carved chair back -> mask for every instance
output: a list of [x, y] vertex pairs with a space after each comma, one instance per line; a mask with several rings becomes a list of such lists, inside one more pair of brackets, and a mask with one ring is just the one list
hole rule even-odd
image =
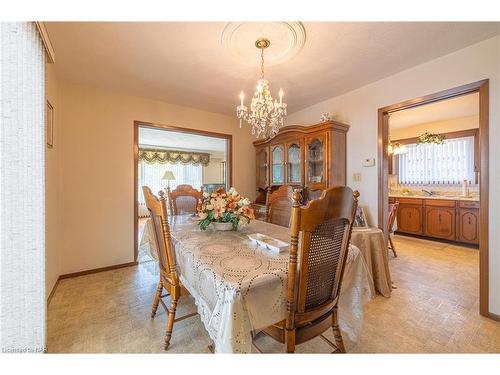
[[266, 210], [266, 221], [271, 223], [286, 227], [290, 227], [292, 207], [293, 203], [292, 196], [294, 191], [292, 185], [283, 185], [273, 192], [271, 194], [269, 189], [268, 194]]
[[171, 286], [175, 286], [179, 285], [179, 278], [177, 273], [175, 255], [171, 239], [166, 202], [167, 201], [163, 191], [159, 191], [159, 198], [152, 193], [151, 189], [147, 186], [143, 186], [142, 188], [147, 208], [150, 213], [152, 224], [154, 231], [154, 238], [156, 242], [157, 255], [159, 262], [160, 276], [163, 280], [168, 282]]
[[170, 207], [173, 215], [186, 214], [191, 214], [196, 213], [198, 203], [201, 198], [202, 200], [202, 192], [193, 188], [191, 185], [186, 184], [182, 184], [177, 186], [175, 190], [171, 191], [169, 194]]
[[302, 199], [304, 204], [307, 204], [309, 201], [320, 198], [324, 190], [322, 189], [312, 189], [308, 187], [306, 187], [303, 192], [302, 195]]
[[[353, 191], [348, 187], [334, 187], [324, 191], [319, 199], [311, 201], [305, 206], [300, 206], [300, 193], [294, 190], [293, 199], [290, 257], [288, 275], [287, 310], [286, 329], [294, 329], [294, 324], [305, 320], [311, 322], [331, 312], [337, 305], [350, 239], [359, 193]], [[299, 235], [301, 240], [299, 245]]]

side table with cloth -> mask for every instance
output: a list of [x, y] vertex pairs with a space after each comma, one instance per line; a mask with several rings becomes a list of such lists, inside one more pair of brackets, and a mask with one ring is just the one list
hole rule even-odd
[[[286, 305], [288, 253], [274, 254], [254, 244], [247, 238], [247, 234], [260, 233], [288, 242], [290, 241], [290, 229], [259, 221], [253, 221], [238, 231], [218, 232], [213, 230], [201, 231], [192, 217], [183, 215], [169, 217], [169, 221], [172, 240], [175, 249], [178, 271], [182, 283], [194, 298], [202, 321], [215, 345], [215, 351], [221, 353], [251, 353], [252, 332], [267, 327], [284, 319], [286, 315]], [[339, 316], [341, 329], [352, 341], [356, 341], [360, 332], [363, 318], [363, 305], [373, 297], [369, 281], [369, 271], [359, 250], [353, 246], [349, 251], [339, 303]], [[148, 244], [155, 246], [153, 239]]]
[[388, 261], [388, 251], [386, 242], [382, 230], [375, 228], [361, 229], [353, 228], [351, 239], [351, 244], [359, 248], [369, 269], [370, 277], [369, 277], [372, 290], [375, 290], [385, 297], [390, 297], [392, 289], [392, 285]]

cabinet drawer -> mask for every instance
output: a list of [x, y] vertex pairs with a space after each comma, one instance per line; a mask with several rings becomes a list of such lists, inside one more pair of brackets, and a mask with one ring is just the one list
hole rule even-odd
[[422, 199], [410, 198], [393, 198], [397, 201], [399, 201], [400, 205], [417, 205], [421, 206], [423, 202], [423, 200]]
[[478, 209], [480, 206], [480, 202], [476, 201], [459, 201], [459, 207], [462, 208], [471, 208]]
[[455, 207], [456, 204], [454, 200], [431, 199], [426, 199], [424, 204], [426, 205], [424, 206], [428, 206], [447, 207]]

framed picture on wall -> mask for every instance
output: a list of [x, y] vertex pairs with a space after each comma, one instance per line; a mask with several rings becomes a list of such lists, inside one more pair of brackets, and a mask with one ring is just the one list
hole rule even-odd
[[354, 229], [355, 228], [365, 229], [368, 228], [368, 225], [365, 213], [363, 209], [363, 208], [358, 206], [356, 211], [355, 218], [353, 225]]
[[54, 144], [54, 108], [51, 103], [47, 100], [46, 103], [46, 144], [48, 148], [52, 148]]

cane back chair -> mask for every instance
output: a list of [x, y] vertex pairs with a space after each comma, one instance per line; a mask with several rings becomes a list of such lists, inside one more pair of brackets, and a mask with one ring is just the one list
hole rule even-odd
[[[305, 206], [300, 206], [300, 193], [296, 190], [293, 194], [290, 255], [288, 268], [287, 313], [285, 320], [265, 329], [264, 333], [285, 344], [287, 352], [294, 352], [297, 345], [319, 336], [336, 349], [334, 352], [345, 352], [342, 336], [339, 328], [337, 307], [355, 213], [359, 194], [346, 187], [334, 187], [324, 191], [319, 199], [313, 200]], [[335, 340], [335, 345], [321, 334], [331, 327]], [[301, 239], [299, 246], [299, 235]]]
[[187, 214], [191, 214], [196, 213], [199, 200], [202, 199], [202, 192], [193, 188], [191, 185], [185, 184], [181, 184], [176, 187], [173, 191], [169, 192], [169, 199], [171, 211], [173, 215]]
[[293, 187], [290, 185], [282, 185], [275, 191], [271, 193], [268, 189], [268, 193], [266, 209], [266, 221], [271, 223], [286, 227], [290, 227], [292, 207], [293, 203]]
[[[164, 341], [164, 349], [167, 350], [169, 346], [174, 323], [175, 322], [197, 315], [197, 312], [176, 318], [176, 310], [179, 299], [181, 295], [188, 294], [185, 288], [181, 285], [177, 271], [175, 255], [171, 239], [170, 230], [168, 219], [166, 201], [163, 191], [159, 192], [160, 199], [154, 195], [149, 187], [143, 185], [142, 189], [154, 230], [154, 239], [156, 243], [157, 255], [159, 263], [160, 277], [152, 307], [151, 318], [155, 317], [159, 303], [167, 311], [168, 317]], [[166, 296], [171, 296], [171, 302], [169, 309], [163, 300]], [[164, 295], [162, 294], [164, 289], [168, 292]]]
[[388, 221], [388, 238], [389, 244], [387, 249], [392, 250], [394, 257], [397, 257], [397, 255], [395, 247], [392, 240], [392, 236], [394, 232], [394, 223], [397, 216], [397, 212], [399, 204], [398, 200], [396, 202], [390, 205]]

